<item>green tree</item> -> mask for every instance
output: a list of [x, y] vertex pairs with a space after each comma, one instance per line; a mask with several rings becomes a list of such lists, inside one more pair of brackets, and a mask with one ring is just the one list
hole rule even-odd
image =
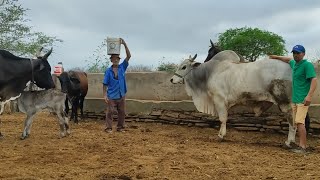
[[41, 32], [36, 32], [32, 31], [32, 27], [25, 23], [29, 21], [26, 17], [26, 12], [29, 10], [24, 8], [18, 3], [18, 0], [4, 0], [4, 3], [0, 7], [0, 48], [13, 52], [18, 55], [34, 55], [40, 47], [47, 46], [52, 46], [56, 42], [62, 42], [62, 40], [55, 37], [48, 36]]
[[218, 44], [221, 48], [226, 50], [228, 49], [236, 51], [246, 59], [252, 62], [261, 56], [271, 54], [283, 55], [287, 53], [285, 46], [285, 40], [280, 36], [274, 33], [256, 28], [244, 27], [242, 28], [228, 29], [223, 33], [219, 34], [218, 40]]
[[164, 62], [165, 58], [166, 57], [162, 57], [162, 61], [159, 62], [159, 66], [157, 67], [157, 71], [162, 71], [171, 72], [175, 72], [178, 66], [177, 64], [168, 62]]
[[107, 68], [109, 65], [110, 60], [107, 55], [106, 49], [107, 49], [105, 42], [101, 42], [103, 43], [97, 47], [93, 54], [89, 59], [90, 60], [86, 60], [87, 64], [86, 71], [92, 73], [104, 73]]

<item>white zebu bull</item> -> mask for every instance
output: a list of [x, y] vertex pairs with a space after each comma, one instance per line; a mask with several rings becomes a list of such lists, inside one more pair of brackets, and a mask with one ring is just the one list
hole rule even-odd
[[221, 127], [218, 135], [222, 140], [226, 134], [226, 125], [228, 114], [228, 109], [235, 105], [240, 104], [249, 106], [253, 108], [256, 114], [260, 115], [264, 109], [263, 105], [270, 103], [278, 105], [281, 111], [288, 113], [289, 131], [288, 138], [285, 145], [290, 146], [290, 142], [295, 142], [295, 138], [296, 130], [293, 125], [290, 103], [291, 101], [291, 70], [288, 64], [280, 61], [272, 60], [262, 60], [250, 63], [239, 63], [239, 57], [234, 51], [227, 50], [221, 52], [216, 55], [208, 62], [202, 64], [194, 61], [197, 56], [185, 60], [181, 63], [171, 80], [172, 83], [185, 83], [187, 94], [192, 97], [194, 103], [198, 111], [205, 113], [212, 114], [213, 116], [218, 115], [221, 122]]
[[24, 130], [20, 139], [24, 139], [28, 137], [30, 133], [30, 129], [33, 121], [33, 116], [38, 112], [43, 109], [48, 109], [53, 112], [55, 112], [59, 120], [60, 130], [60, 137], [64, 137], [70, 133], [69, 125], [69, 121], [64, 111], [65, 105], [66, 94], [61, 92], [60, 90], [54, 89], [48, 89], [50, 90], [32, 91], [24, 91], [18, 99], [18, 106], [20, 111], [27, 114], [24, 125]]

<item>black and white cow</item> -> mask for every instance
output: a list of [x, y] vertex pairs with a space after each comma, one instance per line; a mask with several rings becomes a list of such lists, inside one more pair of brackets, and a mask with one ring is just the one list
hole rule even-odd
[[24, 139], [28, 137], [30, 133], [30, 129], [33, 121], [33, 116], [38, 112], [44, 109], [47, 109], [56, 114], [58, 118], [60, 127], [60, 136], [63, 137], [70, 134], [69, 121], [64, 111], [65, 107], [66, 94], [61, 92], [60, 90], [54, 89], [48, 89], [50, 90], [32, 91], [24, 91], [18, 99], [18, 104], [19, 110], [27, 115], [24, 125], [24, 130], [20, 139]]
[[261, 103], [267, 102], [278, 105], [280, 110], [287, 113], [289, 125], [289, 132], [286, 144], [289, 147], [291, 142], [295, 142], [295, 136], [296, 132], [291, 115], [291, 80], [292, 76], [290, 67], [284, 62], [272, 60], [264, 60], [248, 63], [239, 63], [240, 59], [236, 53], [229, 50], [220, 52], [209, 61], [202, 64], [195, 61], [196, 56], [185, 60], [181, 63], [171, 79], [171, 83], [185, 83], [187, 94], [192, 97], [194, 103], [198, 111], [213, 115], [218, 115], [221, 125], [218, 137], [223, 139], [226, 134], [226, 124], [228, 117], [228, 109], [235, 105], [241, 104], [249, 106], [254, 108], [257, 115], [263, 111]]
[[[38, 87], [46, 89], [50, 89], [55, 87], [51, 74], [51, 66], [47, 60], [48, 56], [52, 53], [52, 47], [51, 50], [46, 53], [43, 57], [36, 59], [30, 59], [26, 58], [18, 57], [9, 52], [5, 50], [0, 50], [0, 104], [4, 103], [7, 101], [15, 99], [22, 93], [26, 86], [27, 82], [34, 81]], [[0, 136], [2, 136], [1, 131]]]

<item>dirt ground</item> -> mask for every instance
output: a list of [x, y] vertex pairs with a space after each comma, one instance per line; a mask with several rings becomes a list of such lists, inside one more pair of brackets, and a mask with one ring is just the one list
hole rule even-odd
[[282, 148], [286, 135], [267, 132], [246, 132], [229, 129], [225, 142], [218, 142], [216, 137], [218, 132], [216, 129], [157, 124], [153, 123], [127, 123], [127, 131], [122, 133], [116, 132], [108, 134], [103, 131], [104, 122], [100, 120], [86, 120], [77, 125], [71, 122], [71, 135], [65, 138], [59, 138], [59, 129], [56, 117], [45, 112], [41, 112], [35, 118], [30, 137], [25, 140], [20, 140], [25, 115], [21, 114], [5, 115], [1, 116], [2, 121], [1, 129], [4, 136], [0, 141], [0, 179], [160, 179], [221, 179], [316, 179], [320, 179], [320, 153], [319, 138], [309, 138], [309, 144], [316, 148], [313, 153], [306, 155], [296, 154]]

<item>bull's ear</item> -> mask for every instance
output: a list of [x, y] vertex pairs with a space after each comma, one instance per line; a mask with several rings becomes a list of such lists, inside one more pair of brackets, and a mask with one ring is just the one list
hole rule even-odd
[[194, 62], [190, 65], [193, 67], [197, 67], [202, 63], [197, 62]]
[[40, 63], [39, 69], [40, 71], [44, 69], [45, 69], [45, 67], [43, 63]]

